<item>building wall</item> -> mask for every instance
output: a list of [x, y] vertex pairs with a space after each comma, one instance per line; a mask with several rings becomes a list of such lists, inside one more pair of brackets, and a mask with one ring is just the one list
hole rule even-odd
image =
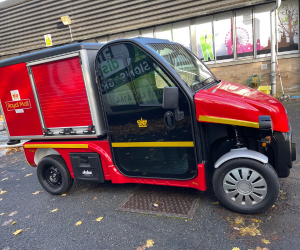
[[[216, 66], [211, 66], [210, 64], [210, 69], [215, 75], [218, 79], [243, 85], [248, 85], [248, 81], [252, 74], [257, 74], [261, 76], [261, 85], [270, 85], [270, 71], [271, 65], [270, 60], [266, 61], [257, 62], [223, 66], [224, 65]], [[296, 57], [279, 59], [278, 62], [284, 89], [287, 92], [291, 92], [300, 91], [300, 57], [297, 55]], [[277, 80], [276, 78], [277, 88], [277, 92], [281, 93], [281, 88], [279, 76], [277, 73]], [[262, 65], [267, 65], [267, 69], [262, 69]]]

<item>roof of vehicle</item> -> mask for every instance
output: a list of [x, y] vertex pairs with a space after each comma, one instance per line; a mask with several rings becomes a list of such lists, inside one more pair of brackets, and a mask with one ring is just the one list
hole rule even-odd
[[48, 49], [19, 56], [1, 61], [0, 62], [0, 67], [3, 67], [16, 64], [21, 63], [37, 60], [45, 58], [70, 52], [84, 49], [89, 50], [100, 50], [98, 49], [104, 45], [105, 44], [95, 43], [83, 43], [79, 43], [73, 44], [56, 47]]

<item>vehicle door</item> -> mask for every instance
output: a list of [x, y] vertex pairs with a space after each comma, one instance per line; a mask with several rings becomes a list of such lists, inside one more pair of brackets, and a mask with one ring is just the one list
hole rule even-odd
[[[190, 110], [188, 99], [179, 87], [179, 110], [184, 113], [184, 118], [176, 122], [173, 115], [174, 110], [163, 109], [162, 104], [164, 87], [175, 87], [176, 85], [154, 59], [141, 48], [131, 43], [119, 43], [105, 46], [98, 54], [96, 62], [100, 83], [104, 108], [106, 116], [114, 160], [119, 171], [126, 176], [177, 179], [189, 179], [195, 176], [197, 172]], [[167, 126], [166, 121], [167, 111], [171, 117], [173, 126]]]

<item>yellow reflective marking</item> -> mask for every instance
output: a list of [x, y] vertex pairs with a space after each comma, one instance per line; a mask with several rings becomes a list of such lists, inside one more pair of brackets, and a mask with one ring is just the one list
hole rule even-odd
[[86, 148], [86, 149], [88, 148], [88, 144], [27, 144], [23, 146], [25, 147], [23, 148]]
[[257, 128], [259, 128], [259, 123], [257, 122], [252, 122], [240, 120], [225, 118], [214, 117], [208, 116], [204, 116], [200, 115], [198, 120], [200, 121], [209, 122], [219, 123], [226, 124], [241, 126]]
[[112, 143], [112, 147], [194, 147], [194, 143], [191, 141], [185, 141], [181, 142], [128, 142], [116, 143]]

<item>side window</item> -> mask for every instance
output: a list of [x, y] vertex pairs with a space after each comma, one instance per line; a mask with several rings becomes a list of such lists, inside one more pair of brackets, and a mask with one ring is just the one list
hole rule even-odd
[[163, 97], [163, 91], [164, 87], [175, 86], [163, 71], [162, 71], [148, 55], [139, 49], [135, 47], [135, 52], [134, 56], [127, 59], [128, 68], [133, 81], [134, 86], [138, 97], [138, 101], [140, 105], [161, 105]]
[[[112, 46], [108, 48], [99, 57], [97, 61], [101, 77], [101, 83], [102, 93], [106, 105], [113, 109], [119, 106], [141, 106], [145, 105], [150, 106], [159, 106], [162, 104], [163, 92], [164, 87], [171, 86], [175, 86], [167, 76], [146, 53], [131, 44], [124, 44], [121, 46]], [[128, 107], [125, 109], [137, 109]]]

